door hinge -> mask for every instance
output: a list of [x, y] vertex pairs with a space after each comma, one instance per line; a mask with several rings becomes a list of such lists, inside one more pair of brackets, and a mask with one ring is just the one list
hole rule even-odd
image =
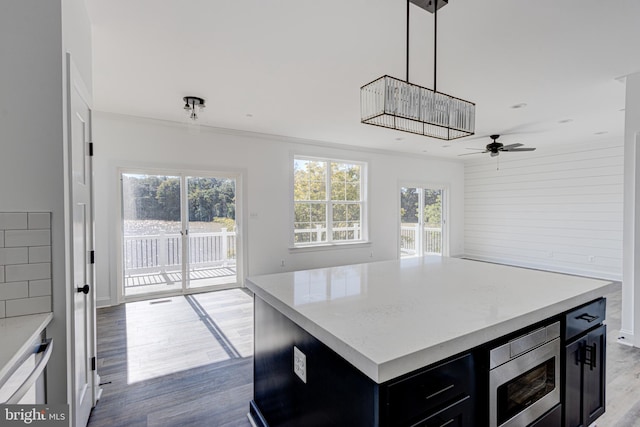
[[93, 142], [89, 142], [89, 156], [93, 156], [94, 154], [94, 146]]
[[92, 357], [91, 362], [91, 370], [94, 371], [96, 370], [96, 357]]
[[90, 264], [95, 264], [95, 251], [93, 250], [91, 251], [90, 252]]

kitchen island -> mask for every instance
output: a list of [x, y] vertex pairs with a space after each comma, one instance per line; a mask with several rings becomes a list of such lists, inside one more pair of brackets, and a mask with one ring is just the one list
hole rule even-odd
[[[254, 399], [250, 406], [251, 419], [258, 425], [271, 426], [351, 425], [355, 426], [412, 425], [421, 415], [404, 408], [403, 413], [409, 412], [407, 419], [399, 420], [387, 406], [395, 399], [389, 385], [444, 362], [453, 361], [457, 370], [468, 370], [472, 379], [465, 386], [471, 395], [482, 389], [484, 380], [477, 372], [484, 362], [472, 352], [521, 332], [544, 325], [575, 308], [591, 302], [614, 290], [614, 284], [605, 281], [453, 258], [423, 257], [250, 277], [245, 284], [255, 295]], [[472, 416], [485, 418], [484, 405], [474, 400]], [[476, 419], [473, 425], [485, 425]], [[472, 355], [468, 364], [465, 355]]]

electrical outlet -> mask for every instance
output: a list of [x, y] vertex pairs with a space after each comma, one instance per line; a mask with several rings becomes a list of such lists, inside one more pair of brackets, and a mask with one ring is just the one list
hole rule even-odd
[[306, 355], [295, 346], [294, 347], [294, 373], [306, 384], [307, 380], [307, 376]]

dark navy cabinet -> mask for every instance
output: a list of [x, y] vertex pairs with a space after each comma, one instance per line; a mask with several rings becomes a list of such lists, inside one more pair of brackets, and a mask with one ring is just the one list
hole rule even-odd
[[381, 425], [392, 427], [445, 425], [450, 426], [462, 426], [471, 425], [475, 418], [475, 373], [474, 360], [472, 354], [466, 354], [461, 356], [386, 384], [381, 389], [382, 412]]
[[566, 315], [565, 344], [564, 427], [586, 427], [593, 423], [605, 410], [605, 373], [606, 351], [606, 325], [602, 324], [605, 317], [605, 299], [600, 299], [570, 312]]
[[[256, 296], [254, 300], [254, 399], [250, 405], [250, 414], [260, 427], [305, 427], [338, 426], [361, 427], [404, 427], [477, 426], [475, 399], [475, 369], [473, 356], [469, 354], [456, 357], [381, 384], [376, 383], [325, 345], [312, 336], [266, 302]], [[307, 379], [306, 383], [296, 376], [293, 370], [294, 346], [306, 354]]]

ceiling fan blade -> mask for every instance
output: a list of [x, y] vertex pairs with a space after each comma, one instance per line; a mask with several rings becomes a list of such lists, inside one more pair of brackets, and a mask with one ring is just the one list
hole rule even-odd
[[514, 152], [520, 152], [533, 151], [537, 149], [532, 147], [531, 147], [528, 147], [524, 148], [519, 148], [503, 150], [501, 151]]
[[481, 152], [466, 153], [460, 154], [457, 156], [464, 156], [478, 154], [482, 154], [487, 152], [489, 151], [483, 151]]
[[484, 148], [473, 148], [467, 147], [464, 149], [469, 150], [487, 150]]
[[511, 144], [503, 146], [502, 148], [503, 152], [505, 150], [510, 150], [510, 149], [522, 146], [524, 145], [521, 143], [513, 143], [515, 144]]

